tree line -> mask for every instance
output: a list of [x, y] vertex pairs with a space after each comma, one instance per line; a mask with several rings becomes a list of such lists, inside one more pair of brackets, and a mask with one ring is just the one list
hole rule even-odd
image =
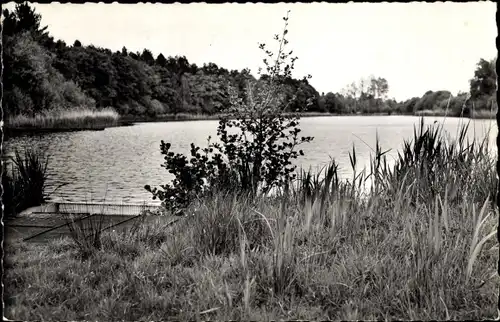
[[[4, 47], [4, 94], [3, 105], [5, 116], [23, 114], [32, 116], [45, 110], [56, 109], [69, 109], [82, 106], [98, 109], [111, 106], [123, 116], [153, 117], [165, 114], [189, 113], [210, 115], [223, 112], [230, 106], [230, 90], [236, 90], [240, 97], [245, 97], [247, 80], [256, 80], [249, 70], [228, 70], [213, 63], [198, 66], [189, 62], [185, 56], [166, 57], [161, 53], [155, 57], [150, 50], [145, 49], [141, 52], [130, 51], [125, 47], [116, 52], [91, 45], [84, 46], [76, 39], [71, 46], [50, 36], [46, 27], [41, 27], [41, 16], [26, 3], [17, 4], [13, 13], [6, 9], [2, 12], [4, 19], [2, 34]], [[481, 59], [470, 83], [470, 92], [453, 96], [449, 91], [427, 92], [422, 96], [399, 102], [386, 97], [390, 86], [385, 78], [371, 76], [349, 85], [339, 93], [320, 93], [309, 83], [307, 78], [295, 79], [290, 76], [285, 80], [284, 95], [290, 98], [295, 97], [293, 105], [286, 106], [290, 112], [306, 106], [308, 111], [340, 114], [363, 113], [384, 113], [411, 114], [421, 110], [436, 110], [449, 106], [451, 111], [466, 111], [473, 106], [477, 109], [489, 109], [496, 106], [495, 92], [496, 88], [495, 59], [490, 61]], [[257, 82], [266, 82], [266, 77], [260, 77]]]

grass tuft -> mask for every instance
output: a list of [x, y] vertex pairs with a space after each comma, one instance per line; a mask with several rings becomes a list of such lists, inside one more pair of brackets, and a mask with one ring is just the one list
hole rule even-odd
[[49, 156], [44, 153], [44, 151], [35, 149], [25, 149], [22, 153], [19, 149], [14, 151], [14, 156], [7, 161], [11, 162], [2, 161], [2, 201], [4, 208], [5, 216], [13, 216], [26, 209], [35, 206], [41, 205], [45, 200], [45, 192], [47, 177], [47, 168], [49, 160]]

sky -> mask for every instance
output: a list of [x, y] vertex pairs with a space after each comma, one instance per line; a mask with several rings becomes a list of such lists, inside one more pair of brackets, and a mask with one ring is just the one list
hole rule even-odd
[[[180, 55], [199, 66], [211, 62], [230, 70], [250, 68], [255, 76], [259, 66], [263, 67], [264, 54], [258, 47], [258, 43], [266, 43], [270, 50], [277, 51], [277, 44], [273, 37], [283, 31], [284, 23], [283, 18], [290, 9], [287, 39], [290, 43], [286, 46], [298, 57], [293, 76], [299, 78], [311, 74], [310, 82], [320, 93], [339, 92], [349, 83], [371, 75], [388, 79], [390, 97], [400, 100], [422, 95], [429, 90], [448, 90], [455, 94], [459, 91], [468, 91], [470, 79], [480, 58], [491, 59], [496, 57], [495, 38], [497, 34], [495, 19], [496, 6], [494, 2], [476, 2], [458, 3], [448, 2], [428, 3], [424, 2], [402, 3], [363, 3], [331, 4], [327, 3], [229, 4], [117, 4], [90, 3], [80, 4], [62, 4], [55, 2], [49, 4], [31, 4], [42, 17], [42, 26], [48, 26], [49, 33], [56, 39], [62, 39], [70, 46], [77, 38], [84, 45], [93, 45], [117, 51], [124, 46], [130, 51], [151, 50], [154, 56], [162, 53], [165, 57]], [[4, 8], [13, 9], [15, 4], [8, 3]]]

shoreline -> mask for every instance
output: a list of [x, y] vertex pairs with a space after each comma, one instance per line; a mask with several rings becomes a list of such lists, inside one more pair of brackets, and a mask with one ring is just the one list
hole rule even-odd
[[[216, 114], [212, 115], [202, 114], [167, 114], [156, 117], [121, 116], [117, 123], [112, 125], [88, 125], [72, 127], [11, 127], [5, 124], [2, 130], [5, 138], [21, 136], [27, 134], [40, 134], [64, 132], [91, 131], [102, 131], [108, 128], [128, 126], [132, 126], [137, 123], [175, 122], [198, 121], [218, 120], [226, 114]], [[389, 113], [385, 112], [377, 113], [337, 114], [333, 113], [312, 112], [298, 113], [300, 118], [315, 117], [332, 117], [355, 116], [412, 116], [419, 117], [423, 116], [432, 117], [445, 117], [475, 119], [495, 119], [497, 113], [489, 111], [482, 111], [475, 116], [460, 116], [447, 114], [445, 111], [419, 111], [413, 114], [405, 113]]]
[[39, 134], [57, 133], [64, 132], [94, 131], [102, 131], [108, 128], [130, 126], [134, 125], [134, 122], [124, 121], [118, 121], [118, 123], [113, 125], [97, 126], [93, 125], [89, 126], [69, 127], [15, 127], [3, 126], [2, 130], [5, 138], [17, 137], [28, 134], [34, 135]]
[[[332, 113], [313, 112], [305, 113], [299, 113], [300, 118], [315, 117], [333, 117], [356, 116], [413, 116], [417, 117], [424, 116], [446, 117], [476, 119], [494, 119], [497, 113], [482, 113], [474, 117], [456, 115], [452, 115], [442, 111], [421, 111], [423, 112], [413, 114], [407, 113], [386, 113], [388, 112], [374, 113], [338, 114]], [[197, 121], [218, 120], [223, 114], [205, 115], [207, 114], [166, 114], [154, 118], [150, 117], [144, 117], [122, 116], [121, 121], [129, 123], [169, 122], [188, 121]]]

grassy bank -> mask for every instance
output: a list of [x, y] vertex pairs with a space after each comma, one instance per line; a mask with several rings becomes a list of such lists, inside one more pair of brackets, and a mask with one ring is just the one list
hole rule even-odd
[[[162, 115], [155, 117], [146, 117], [124, 116], [122, 117], [122, 121], [129, 122], [160, 122], [183, 121], [189, 121], [212, 120], [218, 120], [222, 117], [228, 115], [223, 113], [210, 115], [206, 114], [196, 114], [181, 113], [177, 114], [168, 114]], [[301, 112], [294, 115], [298, 115], [302, 118], [307, 117], [318, 117], [341, 116], [382, 116], [391, 115], [388, 113], [358, 114], [340, 114], [321, 112]], [[290, 113], [283, 113], [286, 115], [290, 115]]]
[[[223, 113], [209, 115], [207, 114], [197, 114], [181, 113], [176, 114], [167, 114], [161, 115], [154, 117], [147, 117], [139, 116], [141, 117], [133, 116], [124, 116], [120, 119], [124, 122], [159, 122], [182, 121], [188, 121], [211, 120], [218, 120], [222, 117], [228, 115]], [[336, 114], [316, 112], [306, 112], [297, 114], [301, 117], [307, 117], [330, 116], [336, 116]]]
[[[381, 147], [375, 147], [371, 167], [348, 182], [339, 180], [335, 163], [325, 169], [322, 176], [303, 173], [294, 187], [272, 198], [260, 196], [253, 200], [232, 194], [217, 193], [194, 202], [186, 213], [191, 214], [170, 227], [162, 216], [153, 224], [138, 226], [135, 230], [102, 233], [97, 244], [87, 243], [89, 258], [82, 258], [82, 249], [71, 239], [53, 241], [46, 245], [19, 243], [7, 246], [5, 258], [5, 316], [12, 319], [97, 320], [121, 319], [132, 320], [227, 320], [231, 319], [264, 320], [274, 319], [397, 320], [474, 320], [495, 318], [499, 279], [495, 271], [498, 249], [494, 234], [498, 213], [492, 201], [496, 192], [495, 159], [487, 153], [487, 141], [466, 144], [464, 127], [457, 141], [450, 142], [442, 138], [439, 127], [425, 131], [422, 126], [411, 141], [406, 141], [393, 169], [386, 164]], [[371, 188], [367, 192], [360, 188], [368, 182]], [[350, 157], [355, 168], [356, 160], [355, 151]]]
[[[89, 109], [78, 109], [74, 110], [50, 111], [39, 114], [34, 117], [29, 117], [22, 115], [15, 116], [7, 119], [4, 128], [8, 136], [20, 133], [31, 132], [51, 132], [64, 131], [87, 130], [102, 130], [109, 127], [130, 125], [137, 122], [161, 122], [184, 121], [218, 120], [227, 114], [191, 114], [187, 113], [169, 114], [160, 115], [155, 117], [147, 116], [121, 116], [112, 109], [95, 110]], [[302, 118], [306, 117], [351, 116], [376, 116], [399, 115], [409, 115], [407, 114], [390, 113], [356, 114], [340, 114], [316, 112], [303, 112], [298, 114]], [[414, 116], [438, 116], [459, 117], [454, 115], [450, 115], [449, 111], [443, 110], [426, 110], [415, 112]], [[470, 118], [479, 119], [490, 119], [495, 118], [497, 112], [491, 111], [485, 111], [481, 110], [473, 113]]]
[[[161, 122], [184, 121], [216, 120], [221, 119], [219, 118], [227, 114], [215, 114], [211, 115], [205, 114], [196, 114], [180, 113], [178, 114], [167, 114], [154, 117], [139, 116], [122, 116], [120, 121], [124, 124], [128, 124], [138, 122]], [[453, 117], [462, 117], [459, 115], [451, 115], [449, 111], [443, 110], [425, 110], [421, 111], [418, 111], [413, 114], [406, 114], [393, 112], [391, 113], [372, 113], [368, 114], [364, 113], [350, 114], [341, 114], [317, 112], [303, 112], [298, 114], [301, 118], [308, 117], [315, 117], [348, 116], [379, 116], [398, 115], [421, 116], [434, 116], [438, 117], [442, 116]], [[473, 113], [470, 118], [473, 119], [492, 119], [496, 117], [496, 111], [490, 111], [480, 110]]]
[[[452, 114], [449, 110], [442, 109], [438, 109], [436, 110], [426, 110], [416, 111], [414, 115], [417, 116], [429, 116], [440, 117], [444, 116], [451, 117], [463, 117], [460, 115], [456, 115]], [[496, 111], [494, 110], [473, 110], [468, 117], [468, 118], [473, 119], [494, 119], [496, 116]]]
[[98, 110], [83, 108], [68, 110], [55, 110], [45, 111], [33, 117], [29, 117], [24, 115], [19, 115], [12, 117], [6, 119], [5, 125], [6, 131], [26, 131], [43, 130], [47, 131], [68, 130], [91, 130], [102, 129], [113, 126], [117, 126], [120, 117], [117, 112], [110, 108]]

